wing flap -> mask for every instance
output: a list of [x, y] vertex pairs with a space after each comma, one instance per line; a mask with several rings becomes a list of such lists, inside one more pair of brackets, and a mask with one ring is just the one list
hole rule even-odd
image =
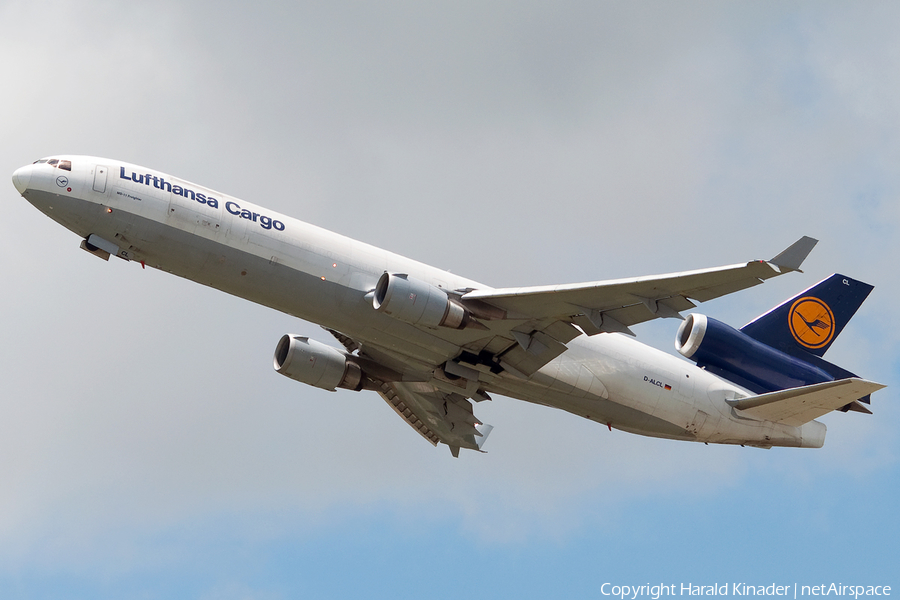
[[853, 403], [858, 399], [887, 386], [858, 378], [850, 378], [764, 394], [729, 403], [735, 408], [745, 414], [757, 419], [782, 423], [798, 427], [823, 415]]
[[513, 330], [512, 334], [517, 342], [499, 356], [501, 366], [514, 373], [529, 376], [533, 374], [543, 366], [561, 354], [566, 350], [566, 345], [543, 331], [533, 331], [529, 333]]
[[418, 433], [435, 447], [441, 438], [427, 426], [418, 416], [417, 412], [407, 405], [403, 398], [398, 394], [390, 384], [385, 383], [381, 383], [378, 390], [379, 395], [383, 398], [394, 411]]
[[383, 382], [378, 385], [378, 392], [393, 409], [400, 416], [432, 445], [436, 445], [440, 442], [447, 444], [456, 457], [460, 448], [470, 449], [479, 451], [492, 427], [481, 423], [474, 415], [471, 403], [461, 395], [443, 392], [429, 383], [419, 382]]

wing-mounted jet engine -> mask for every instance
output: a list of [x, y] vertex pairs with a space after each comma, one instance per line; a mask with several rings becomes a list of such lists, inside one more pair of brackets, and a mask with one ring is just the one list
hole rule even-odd
[[336, 391], [337, 387], [358, 391], [364, 387], [365, 375], [361, 367], [354, 357], [330, 346], [304, 336], [286, 334], [279, 340], [274, 357], [274, 367], [277, 372], [290, 378], [329, 391]]
[[841, 275], [835, 274], [785, 302], [738, 330], [712, 318], [699, 314], [692, 314], [681, 324], [676, 337], [676, 350], [702, 367], [756, 393], [765, 393], [832, 381], [856, 376], [840, 367], [825, 361], [821, 357], [872, 290], [872, 286]]
[[440, 288], [403, 274], [384, 272], [378, 281], [372, 298], [373, 306], [376, 310], [408, 323], [432, 328], [445, 327], [453, 329], [463, 329], [473, 323], [469, 311], [460, 304], [451, 299], [447, 292]]

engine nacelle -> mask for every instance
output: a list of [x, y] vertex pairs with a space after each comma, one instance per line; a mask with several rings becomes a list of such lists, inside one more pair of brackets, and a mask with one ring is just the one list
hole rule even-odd
[[757, 392], [775, 391], [834, 380], [833, 376], [817, 366], [767, 345], [717, 320], [696, 313], [688, 316], [678, 330], [675, 346], [679, 353], [731, 381]]
[[451, 300], [445, 291], [433, 285], [411, 278], [407, 275], [385, 272], [378, 280], [373, 298], [373, 305], [376, 310], [408, 323], [433, 328], [441, 326], [456, 329], [463, 329], [470, 322], [469, 312], [459, 304]]
[[329, 391], [334, 391], [338, 387], [354, 390], [361, 390], [363, 382], [363, 373], [359, 365], [346, 354], [337, 349], [303, 336], [287, 334], [279, 340], [274, 357], [274, 367], [277, 372], [290, 378]]

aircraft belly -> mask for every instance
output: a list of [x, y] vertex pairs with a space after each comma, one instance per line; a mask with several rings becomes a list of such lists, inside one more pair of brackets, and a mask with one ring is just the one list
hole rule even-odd
[[[705, 414], [705, 423], [698, 419], [694, 424], [698, 430], [697, 437], [698, 441], [723, 444], [740, 444], [766, 447], [773, 446], [797, 447], [801, 445], [804, 435], [800, 428], [790, 426], [780, 423], [748, 418], [740, 415], [729, 405], [728, 401], [755, 395], [704, 370], [689, 365], [686, 367], [695, 369], [692, 376], [698, 411]], [[818, 431], [814, 425], [808, 429]]]
[[488, 390], [497, 393], [532, 403], [559, 409], [620, 430], [643, 433], [647, 435], [680, 439], [689, 439], [684, 434], [684, 430], [662, 419], [615, 401], [596, 397], [580, 398], [552, 389], [535, 385], [529, 385], [525, 382], [519, 383], [507, 379], [488, 386]]
[[681, 361], [664, 353], [650, 349], [618, 334], [606, 334], [593, 338], [579, 338], [577, 346], [573, 344], [573, 350], [578, 353], [579, 359], [604, 382], [608, 389], [610, 399], [651, 418], [612, 425], [627, 430], [652, 435], [685, 439], [695, 439], [697, 433], [689, 428], [697, 411], [691, 392], [690, 378], [683, 372]]
[[[640, 410], [646, 409], [655, 417], [678, 428], [681, 434], [673, 436], [662, 432], [621, 428], [646, 435], [715, 443], [756, 445], [761, 446], [798, 446], [802, 443], [800, 429], [781, 424], [743, 418], [736, 415], [727, 401], [752, 394], [704, 370], [658, 350], [641, 345], [629, 338], [617, 335], [618, 339], [611, 338], [606, 342], [629, 359], [622, 363], [620, 376], [609, 378], [610, 397]], [[657, 384], [656, 404], [651, 409], [647, 400], [641, 400], [643, 384]], [[671, 384], [671, 391], [665, 388]]]
[[[318, 275], [325, 267], [313, 258], [300, 261], [300, 270], [291, 265], [297, 262], [288, 256], [264, 256], [211, 239], [206, 239], [185, 231], [150, 220], [146, 220], [134, 228], [147, 237], [162, 240], [146, 250], [143, 257], [147, 264], [225, 292], [306, 320], [344, 331], [353, 336], [352, 324], [358, 322], [361, 307], [375, 314], [371, 306], [349, 307], [345, 297], [346, 287], [337, 281], [331, 281]], [[346, 310], [334, 310], [340, 304]]]
[[355, 270], [346, 257], [306, 251], [281, 244], [276, 248], [249, 243], [235, 241], [236, 233], [232, 230], [202, 235], [193, 227], [187, 231], [178, 227], [120, 209], [108, 213], [103, 205], [46, 193], [28, 191], [29, 200], [64, 226], [85, 238], [92, 233], [111, 241], [130, 254], [131, 259], [280, 311], [343, 332], [360, 342], [382, 346], [425, 365], [438, 365], [459, 353], [459, 346], [377, 312], [364, 296], [380, 274]]
[[564, 371], [559, 365], [549, 365], [533, 378], [533, 385], [544, 389], [515, 392], [516, 397], [556, 407], [629, 432], [663, 438], [724, 443], [755, 443], [759, 445], [798, 445], [798, 432], [782, 425], [755, 421], [740, 421], [733, 418], [731, 408], [725, 400], [747, 392], [675, 357], [645, 346], [618, 334], [604, 334], [593, 338], [581, 337], [570, 343], [570, 350], [554, 362], [573, 361], [581, 363], [602, 383], [607, 393], [606, 398], [582, 397], [570, 384], [566, 388], [551, 380]]
[[[499, 377], [487, 386], [488, 390], [533, 403], [560, 409], [621, 430], [653, 436], [680, 439], [694, 439], [681, 426], [656, 414], [637, 391], [629, 392], [628, 381], [638, 375], [628, 372], [626, 363], [601, 343], [581, 337], [571, 342], [569, 350], [540, 370], [528, 382]], [[641, 381], [649, 390], [652, 384]]]

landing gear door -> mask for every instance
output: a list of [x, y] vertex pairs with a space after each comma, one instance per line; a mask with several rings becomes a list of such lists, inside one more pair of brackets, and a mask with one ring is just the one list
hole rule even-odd
[[97, 165], [94, 171], [93, 190], [99, 193], [106, 193], [106, 188], [108, 171], [108, 167]]

